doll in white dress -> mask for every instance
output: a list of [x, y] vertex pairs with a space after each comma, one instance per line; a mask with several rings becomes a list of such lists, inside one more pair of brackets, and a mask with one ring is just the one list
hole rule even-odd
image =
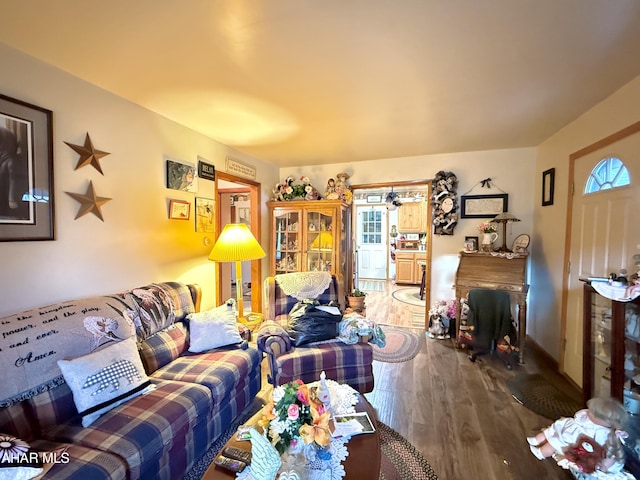
[[603, 398], [597, 397], [590, 399], [587, 403], [587, 409], [580, 410], [571, 418], [562, 417], [536, 435], [527, 438], [532, 453], [540, 460], [550, 457], [555, 453], [562, 454], [564, 449], [574, 444], [581, 434], [591, 437], [598, 445], [604, 445], [611, 431], [621, 429], [627, 420], [628, 415], [621, 403], [616, 399], [609, 397]]

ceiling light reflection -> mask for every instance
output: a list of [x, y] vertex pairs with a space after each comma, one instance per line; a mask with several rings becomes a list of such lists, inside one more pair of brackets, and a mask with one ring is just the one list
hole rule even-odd
[[[299, 131], [300, 126], [293, 116], [282, 108], [259, 99], [229, 91], [206, 92], [190, 90], [183, 92], [167, 92], [151, 100], [152, 108], [166, 116], [201, 133], [230, 146], [242, 146], [274, 144], [290, 138]], [[203, 98], [209, 99], [203, 102]]]

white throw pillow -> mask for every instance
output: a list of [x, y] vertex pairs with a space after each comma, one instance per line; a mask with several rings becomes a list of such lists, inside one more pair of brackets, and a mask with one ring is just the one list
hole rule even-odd
[[146, 374], [139, 355], [134, 337], [130, 337], [84, 356], [69, 360], [61, 360], [57, 362], [65, 380], [72, 391], [75, 405], [82, 418], [82, 426], [87, 427], [103, 414], [128, 400], [153, 388]]
[[192, 313], [186, 316], [189, 320], [190, 339], [189, 352], [197, 353], [216, 348], [242, 342], [242, 339], [239, 333], [236, 321], [235, 312], [224, 305], [204, 312]]

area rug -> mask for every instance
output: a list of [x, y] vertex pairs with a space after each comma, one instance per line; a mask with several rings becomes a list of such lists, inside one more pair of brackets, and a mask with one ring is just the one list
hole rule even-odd
[[403, 288], [396, 290], [392, 292], [392, 297], [402, 303], [425, 308], [426, 302], [423, 298], [421, 301], [419, 291], [421, 290], [417, 287], [410, 287], [408, 288]]
[[[423, 456], [412, 444], [397, 432], [382, 422], [376, 420], [376, 428], [380, 436], [381, 456], [381, 462], [379, 480], [437, 480], [438, 477], [428, 462]], [[238, 426], [248, 419], [249, 415], [243, 414], [242, 418], [233, 423], [187, 474], [183, 480], [200, 480], [217, 454], [227, 441], [236, 431]]]
[[183, 480], [200, 480], [209, 466], [226, 443], [237, 430], [239, 426], [245, 422], [255, 414], [265, 405], [257, 397], [245, 410], [212, 445], [185, 476]]
[[412, 359], [418, 354], [425, 342], [424, 335], [419, 335], [410, 329], [382, 325], [381, 327], [385, 334], [386, 339], [386, 343], [385, 347], [381, 348], [376, 345], [372, 345], [373, 351], [373, 359], [381, 362], [392, 363], [398, 363], [408, 361]]
[[382, 454], [381, 459], [381, 465], [380, 480], [436, 480], [438, 477], [428, 462], [414, 446], [397, 432], [382, 422], [376, 421], [376, 427], [380, 436], [380, 441]]
[[553, 385], [540, 374], [531, 374], [527, 375], [518, 375], [509, 379], [506, 384], [514, 399], [530, 410], [549, 419], [553, 420], [563, 417], [573, 417], [574, 413], [583, 407], [582, 403], [576, 400]]

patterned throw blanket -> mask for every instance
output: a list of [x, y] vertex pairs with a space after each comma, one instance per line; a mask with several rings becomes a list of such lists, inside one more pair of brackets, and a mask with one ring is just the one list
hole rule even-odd
[[118, 294], [69, 301], [27, 311], [0, 319], [0, 363], [3, 367], [3, 380], [0, 384], [0, 407], [5, 407], [38, 394], [63, 383], [61, 372], [57, 364], [58, 360], [79, 357], [104, 346], [136, 335], [142, 340], [171, 324], [193, 310], [193, 303], [186, 285], [174, 283], [163, 283], [150, 285]]

